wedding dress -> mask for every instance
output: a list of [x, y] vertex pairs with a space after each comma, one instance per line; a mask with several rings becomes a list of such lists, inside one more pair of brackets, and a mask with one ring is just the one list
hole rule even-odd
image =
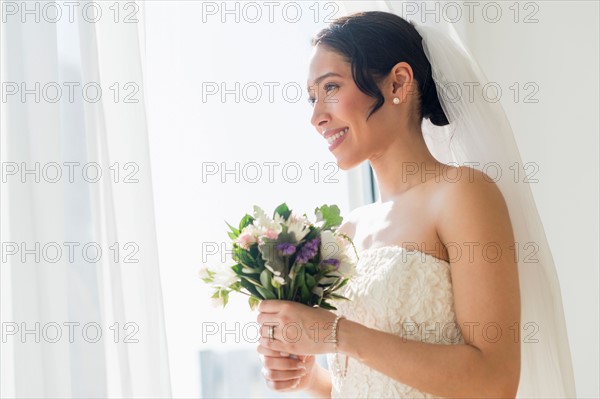
[[[408, 340], [442, 344], [465, 344], [455, 315], [449, 263], [431, 255], [397, 246], [385, 246], [363, 250], [356, 267], [356, 274], [342, 290], [344, 295], [352, 301], [336, 301], [337, 313], [368, 327], [403, 337]], [[410, 387], [383, 374], [354, 359], [349, 356], [345, 378], [336, 370], [334, 354], [328, 354], [327, 358], [332, 380], [332, 398], [433, 398], [434, 396]], [[342, 370], [346, 362], [346, 355], [338, 354], [338, 360]]]

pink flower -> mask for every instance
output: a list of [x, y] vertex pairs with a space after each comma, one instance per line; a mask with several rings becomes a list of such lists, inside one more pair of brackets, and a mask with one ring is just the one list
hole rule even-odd
[[236, 241], [242, 248], [247, 250], [249, 249], [251, 245], [257, 242], [255, 235], [248, 231], [246, 231], [241, 233], [238, 237]]
[[273, 240], [277, 239], [278, 235], [278, 232], [272, 229], [268, 229], [265, 234], [265, 236], [269, 239]]

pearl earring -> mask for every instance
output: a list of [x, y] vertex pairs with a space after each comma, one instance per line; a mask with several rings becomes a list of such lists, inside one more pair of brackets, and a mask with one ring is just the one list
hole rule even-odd
[[396, 105], [400, 103], [400, 99], [398, 97], [394, 97], [393, 99], [393, 103]]

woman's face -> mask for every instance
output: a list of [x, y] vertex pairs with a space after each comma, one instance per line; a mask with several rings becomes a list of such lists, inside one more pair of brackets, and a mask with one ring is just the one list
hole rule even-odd
[[392, 139], [383, 128], [389, 108], [390, 101], [386, 98], [386, 103], [366, 121], [369, 113], [377, 100], [360, 91], [352, 78], [351, 67], [340, 54], [336, 53], [321, 45], [316, 45], [310, 61], [308, 84], [309, 95], [314, 108], [311, 123], [325, 139], [324, 143], [336, 157], [338, 166], [344, 170], [351, 168], [383, 151]]

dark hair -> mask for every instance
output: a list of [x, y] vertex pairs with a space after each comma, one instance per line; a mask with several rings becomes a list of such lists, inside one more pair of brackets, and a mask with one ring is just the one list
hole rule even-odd
[[381, 79], [389, 74], [395, 64], [406, 61], [411, 67], [418, 87], [420, 120], [427, 117], [434, 125], [443, 126], [450, 124], [439, 102], [436, 88], [432, 77], [431, 66], [424, 52], [421, 36], [412, 24], [401, 17], [391, 13], [375, 11], [357, 13], [336, 19], [327, 27], [316, 34], [311, 43], [314, 46], [321, 44], [340, 54], [350, 63], [354, 82], [361, 91], [378, 100], [369, 114], [369, 117], [382, 106], [385, 100], [377, 84]]

